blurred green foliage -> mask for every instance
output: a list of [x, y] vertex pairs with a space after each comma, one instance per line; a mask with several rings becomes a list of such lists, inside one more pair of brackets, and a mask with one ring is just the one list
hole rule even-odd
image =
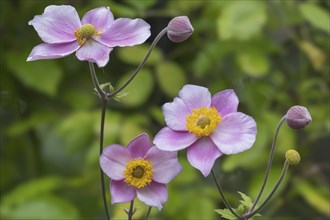
[[[35, 15], [41, 14], [46, 6], [52, 4], [73, 4], [81, 16], [90, 9], [101, 6], [110, 6], [115, 17], [145, 18], [151, 25], [152, 36], [144, 45], [127, 48], [114, 48], [109, 63], [104, 69], [96, 69], [100, 83], [110, 82], [116, 87], [122, 85], [143, 57], [153, 39], [173, 16], [188, 15], [196, 32], [183, 43], [171, 43], [166, 37], [162, 39], [139, 75], [124, 91], [129, 93], [120, 103], [112, 101], [108, 104], [105, 132], [105, 145], [116, 143], [125, 145], [140, 132], [147, 132], [152, 138], [164, 124], [160, 105], [173, 99], [184, 84], [189, 83], [206, 86], [214, 93], [227, 88], [234, 88], [240, 100], [239, 110], [254, 117], [258, 125], [257, 140], [253, 148], [241, 154], [221, 157], [214, 166], [230, 203], [236, 208], [239, 204], [238, 190], [255, 199], [264, 177], [272, 139], [276, 124], [292, 105], [305, 105], [310, 111], [314, 122], [302, 130], [293, 131], [284, 125], [280, 133], [270, 178], [261, 200], [270, 192], [278, 177], [284, 161], [284, 154], [287, 149], [294, 148], [300, 152], [302, 160], [298, 167], [290, 168], [284, 182], [259, 219], [324, 219], [330, 217], [329, 168], [329, 35], [330, 31], [329, 0], [290, 1], [274, 0], [191, 1], [131, 0], [116, 1], [22, 0], [0, 0], [1, 62], [1, 84], [0, 189], [0, 219], [105, 219], [101, 194], [98, 157], [100, 106], [98, 98], [94, 95], [87, 62], [78, 62], [74, 55], [62, 59], [30, 62], [25, 61], [32, 48], [42, 42], [33, 28], [27, 24]], [[179, 159], [184, 168], [183, 172], [168, 186], [169, 198], [161, 213], [152, 208], [151, 219], [212, 219], [221, 218], [213, 210], [225, 208], [210, 177], [205, 178], [187, 163], [185, 152], [179, 152]], [[129, 204], [118, 204], [110, 207], [110, 212], [114, 219], [126, 219], [123, 209]], [[135, 218], [142, 218], [147, 209], [142, 203], [137, 202], [138, 209]], [[106, 198], [110, 201], [109, 188]]]

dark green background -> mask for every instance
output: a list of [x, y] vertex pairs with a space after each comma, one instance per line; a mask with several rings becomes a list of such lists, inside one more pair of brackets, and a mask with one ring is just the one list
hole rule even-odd
[[[163, 29], [171, 18], [181, 15], [188, 15], [196, 32], [183, 43], [173, 43], [165, 36], [160, 42], [145, 66], [134, 81], [126, 90], [130, 94], [119, 103], [112, 101], [108, 104], [105, 135], [105, 144], [119, 143], [125, 146], [134, 136], [145, 131], [152, 137], [165, 125], [161, 110], [162, 103], [172, 101], [184, 84], [190, 83], [208, 87], [213, 94], [224, 89], [234, 88], [240, 99], [239, 110], [254, 117], [258, 126], [257, 140], [253, 148], [241, 154], [224, 156], [217, 160], [215, 167], [229, 202], [234, 206], [238, 205], [239, 196], [237, 191], [242, 191], [254, 199], [260, 187], [265, 171], [275, 127], [279, 120], [292, 105], [306, 105], [314, 121], [303, 130], [292, 130], [284, 124], [280, 132], [270, 178], [263, 197], [270, 191], [281, 171], [286, 150], [293, 148], [300, 152], [302, 159], [298, 166], [291, 167], [279, 191], [262, 213], [262, 219], [325, 219], [330, 217], [329, 196], [329, 45], [329, 1], [292, 1], [288, 0], [254, 1], [187, 1], [96, 1], [0, 0], [1, 25], [1, 84], [0, 189], [1, 194], [0, 219], [105, 219], [99, 177], [98, 155], [100, 108], [99, 100], [94, 94], [87, 62], [79, 62], [74, 55], [56, 60], [26, 62], [26, 58], [34, 46], [42, 42], [28, 21], [41, 13], [48, 4], [72, 4], [82, 17], [87, 11], [100, 6], [109, 6], [115, 17], [144, 18], [151, 26], [152, 35], [144, 45], [127, 48], [115, 48], [110, 55], [110, 61], [106, 67], [96, 70], [101, 84], [109, 81], [116, 87], [120, 86], [134, 70], [146, 52], [148, 47], [159, 31]], [[211, 178], [205, 178], [187, 163], [185, 151], [181, 151], [178, 158], [184, 167], [183, 172], [168, 186], [169, 198], [162, 211], [152, 210], [150, 219], [220, 219], [213, 209], [225, 208]], [[118, 204], [110, 208], [111, 215], [118, 219], [126, 218], [122, 208], [128, 208], [128, 204]], [[147, 209], [144, 204], [137, 202], [138, 210], [135, 217], [141, 219]], [[107, 177], [107, 195], [110, 199]]]

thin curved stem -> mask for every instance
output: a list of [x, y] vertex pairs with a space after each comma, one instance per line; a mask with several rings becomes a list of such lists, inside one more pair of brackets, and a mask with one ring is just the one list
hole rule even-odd
[[[106, 112], [106, 106], [107, 102], [105, 94], [103, 90], [101, 89], [99, 84], [97, 78], [95, 70], [94, 65], [93, 63], [89, 62], [89, 67], [94, 87], [95, 87], [99, 94], [99, 96], [101, 100], [101, 116], [100, 131], [100, 135], [99, 140], [100, 138], [100, 144], [99, 148], [100, 154], [101, 155], [103, 151], [104, 128], [104, 127]], [[101, 182], [102, 194], [103, 202], [106, 214], [107, 219], [110, 220], [110, 215], [108, 209], [107, 201], [106, 198], [105, 185], [104, 174], [101, 168], [100, 169], [100, 174]]]
[[128, 216], [128, 220], [132, 220], [132, 218], [134, 214], [134, 199], [133, 199], [130, 204], [130, 208], [127, 214]]
[[229, 204], [226, 199], [224, 195], [223, 191], [215, 174], [213, 169], [212, 167], [211, 173], [215, 183], [221, 196], [224, 203], [227, 209], [234, 215], [239, 219], [242, 219], [242, 217], [237, 214]]
[[89, 67], [93, 83], [93, 84], [97, 91], [99, 95], [101, 100], [105, 99], [106, 98], [106, 94], [105, 93], [101, 88], [98, 81], [95, 70], [94, 65], [92, 62], [89, 62]]
[[117, 94], [121, 91], [131, 82], [141, 69], [143, 67], [152, 51], [155, 47], [158, 42], [161, 38], [167, 31], [167, 27], [166, 27], [158, 34], [152, 43], [147, 53], [142, 61], [133, 73], [125, 84], [124, 84], [119, 88], [113, 92], [109, 94], [106, 94], [107, 98], [111, 98]]
[[276, 129], [273, 140], [271, 148], [270, 156], [269, 159], [265, 176], [264, 180], [258, 195], [257, 196], [257, 197], [253, 204], [248, 213], [254, 212], [253, 211], [259, 200], [262, 194], [268, 179], [270, 170], [271, 168], [274, 154], [275, 148], [276, 143], [279, 130], [283, 122], [285, 121], [286, 115], [282, 117], [282, 118], [279, 122], [276, 128]]
[[153, 206], [149, 206], [145, 219], [146, 220], [148, 220], [152, 207]]
[[[104, 125], [106, 112], [106, 103], [107, 103], [105, 99], [100, 100], [102, 101], [101, 119], [100, 136], [100, 155], [102, 154], [103, 150], [104, 129]], [[106, 213], [107, 219], [110, 220], [110, 214], [109, 214], [107, 202], [106, 197], [105, 187], [104, 174], [101, 168], [100, 169], [101, 180], [102, 192], [103, 202]]]
[[285, 176], [289, 166], [289, 164], [287, 160], [286, 159], [280, 176], [275, 185], [275, 186], [271, 192], [265, 200], [261, 205], [261, 206], [257, 208], [257, 209], [252, 212], [247, 214], [248, 215], [244, 215], [244, 217], [249, 218], [253, 216], [263, 209], [272, 197], [280, 185]]

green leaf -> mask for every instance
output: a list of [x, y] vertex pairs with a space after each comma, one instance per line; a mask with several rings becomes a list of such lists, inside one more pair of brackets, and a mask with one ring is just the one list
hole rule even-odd
[[232, 1], [224, 6], [224, 8], [217, 21], [217, 27], [218, 33], [221, 38], [225, 40], [233, 38], [240, 40], [246, 40], [252, 37], [261, 31], [266, 22], [267, 16], [264, 2], [258, 1]]
[[[145, 44], [141, 44], [133, 47], [127, 47], [119, 48], [118, 51], [118, 55], [121, 60], [130, 64], [136, 65], [140, 64], [142, 60], [145, 56], [147, 53], [149, 49], [149, 45]], [[152, 52], [148, 58], [145, 64], [146, 65], [153, 65], [157, 63], [163, 59], [163, 55], [162, 52], [158, 48], [154, 48]]]
[[57, 133], [62, 140], [63, 140], [65, 145], [61, 147], [66, 148], [67, 153], [72, 153], [76, 150], [86, 147], [90, 142], [93, 136], [93, 130], [92, 130], [94, 123], [96, 114], [89, 112], [76, 112], [66, 117], [63, 117], [63, 119], [56, 128]]
[[[152, 76], [150, 71], [143, 69], [145, 70], [141, 70], [138, 74], [133, 80], [123, 91], [129, 94], [121, 99], [123, 104], [129, 107], [136, 107], [141, 105], [145, 103], [151, 94], [154, 84], [154, 80]], [[120, 86], [124, 84], [129, 78], [131, 74], [125, 74], [119, 81], [118, 85]]]
[[63, 74], [61, 69], [54, 60], [47, 60], [28, 62], [26, 60], [26, 54], [21, 52], [13, 53], [15, 52], [10, 52], [6, 54], [6, 59], [8, 67], [12, 72], [17, 79], [21, 81], [24, 85], [33, 89], [40, 92], [50, 96], [55, 96], [57, 92], [58, 86]]
[[215, 212], [219, 214], [223, 218], [231, 220], [234, 220], [239, 219], [231, 213], [228, 209], [216, 209]]
[[162, 62], [156, 66], [156, 74], [160, 87], [164, 93], [170, 97], [176, 97], [178, 93], [181, 88], [186, 84], [187, 80], [185, 75], [184, 72], [180, 66], [172, 62]]
[[7, 134], [12, 137], [22, 135], [29, 130], [39, 126], [43, 124], [49, 123], [58, 119], [58, 117], [60, 116], [53, 112], [36, 112], [28, 118], [23, 120], [21, 120], [9, 127], [8, 131], [7, 129]]
[[330, 217], [330, 211], [329, 206], [330, 208], [330, 202], [329, 197], [325, 196], [325, 195], [320, 193], [317, 188], [313, 186], [309, 183], [303, 180], [298, 181], [300, 182], [297, 181], [295, 186], [299, 193], [300, 193], [307, 203], [311, 204], [310, 205], [321, 213], [325, 214], [326, 216]]
[[150, 109], [150, 113], [153, 119], [157, 121], [160, 125], [165, 125], [165, 123], [163, 114], [162, 110], [160, 106], [154, 106]]
[[249, 197], [245, 194], [241, 192], [237, 192], [241, 195], [242, 200], [239, 200], [239, 201], [246, 209], [247, 210], [248, 210], [252, 207], [253, 203], [250, 197]]
[[4, 196], [1, 201], [1, 206], [7, 207], [16, 206], [20, 204], [25, 202], [30, 199], [38, 196], [42, 194], [47, 193], [60, 187], [64, 184], [63, 183], [61, 179], [57, 177], [49, 176], [50, 177], [45, 177], [27, 182], [16, 187], [15, 189]]
[[121, 129], [120, 138], [120, 142], [125, 146], [134, 138], [145, 131], [141, 126], [133, 121], [129, 120], [126, 120], [122, 125]]
[[131, 5], [138, 10], [145, 10], [150, 7], [154, 5], [156, 2], [156, 0], [141, 1], [131, 0], [126, 0], [124, 1]]
[[56, 196], [50, 195], [45, 195], [38, 197], [31, 200], [26, 203], [22, 204], [14, 209], [12, 211], [9, 217], [15, 219], [54, 219], [78, 219], [78, 210], [68, 201], [62, 198]]
[[267, 54], [262, 53], [261, 51], [257, 50], [253, 49], [255, 50], [249, 50], [240, 52], [237, 56], [237, 59], [238, 63], [244, 72], [249, 75], [255, 77], [259, 77], [263, 76], [267, 74], [269, 70], [269, 62], [267, 58]]
[[304, 18], [315, 27], [328, 33], [330, 33], [330, 16], [328, 12], [324, 9], [315, 4], [307, 2], [308, 3], [303, 3], [299, 5], [299, 9]]

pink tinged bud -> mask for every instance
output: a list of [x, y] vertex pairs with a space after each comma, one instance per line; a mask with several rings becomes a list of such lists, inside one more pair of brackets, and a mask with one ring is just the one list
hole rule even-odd
[[169, 39], [174, 42], [181, 42], [187, 39], [192, 34], [194, 30], [187, 16], [180, 16], [172, 19], [169, 23], [167, 27], [167, 34]]
[[307, 109], [308, 108], [306, 108], [302, 106], [292, 106], [288, 111], [286, 117], [286, 122], [289, 127], [295, 129], [299, 129], [303, 128], [311, 122], [312, 120], [311, 116]]

